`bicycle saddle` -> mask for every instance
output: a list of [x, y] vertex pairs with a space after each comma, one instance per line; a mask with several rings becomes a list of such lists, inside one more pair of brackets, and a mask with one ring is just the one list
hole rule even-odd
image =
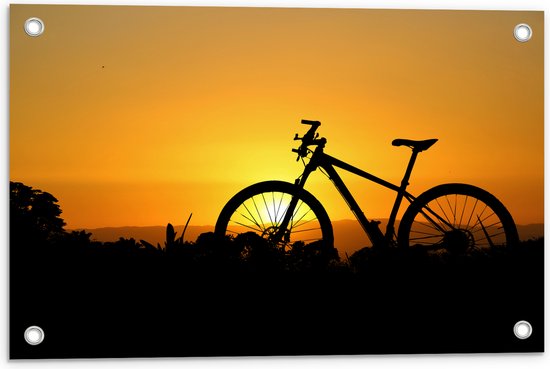
[[404, 139], [396, 139], [392, 141], [392, 145], [395, 146], [407, 146], [418, 152], [425, 151], [438, 141], [438, 139], [431, 139], [418, 141], [414, 140]]

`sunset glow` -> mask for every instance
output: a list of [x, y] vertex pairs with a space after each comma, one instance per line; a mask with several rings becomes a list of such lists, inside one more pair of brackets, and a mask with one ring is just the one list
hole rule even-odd
[[[239, 190], [258, 181], [277, 179], [292, 182], [304, 168], [291, 150], [298, 146], [293, 134], [308, 130], [299, 123], [302, 118], [322, 121], [318, 132], [329, 141], [325, 152], [398, 185], [408, 162], [410, 149], [390, 146], [393, 138], [440, 139], [432, 148], [420, 154], [411, 178], [410, 192], [417, 195], [438, 183], [466, 182], [485, 188], [504, 203], [518, 224], [543, 223], [544, 202], [543, 12], [500, 11], [426, 11], [318, 9], [11, 5], [10, 38], [10, 179], [52, 193], [59, 201], [67, 228], [183, 224], [191, 212], [193, 225], [214, 225], [223, 206]], [[342, 172], [343, 178], [369, 218], [388, 218], [395, 193]], [[332, 220], [349, 219], [353, 216], [328, 179], [317, 170], [305, 187], [321, 201]], [[45, 21], [45, 34], [29, 38], [22, 25], [31, 16]], [[530, 41], [522, 43], [513, 38], [513, 30], [517, 23], [529, 23], [534, 33]]]

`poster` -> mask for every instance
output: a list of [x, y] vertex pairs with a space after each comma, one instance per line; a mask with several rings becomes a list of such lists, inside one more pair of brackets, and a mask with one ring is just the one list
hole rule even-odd
[[[206, 7], [13, 5], [10, 9], [10, 358], [106, 358], [542, 352], [544, 341], [544, 188], [543, 13], [534, 11], [468, 11]], [[397, 195], [406, 184], [400, 207], [391, 213]], [[87, 336], [74, 340], [74, 328], [85, 327]]]

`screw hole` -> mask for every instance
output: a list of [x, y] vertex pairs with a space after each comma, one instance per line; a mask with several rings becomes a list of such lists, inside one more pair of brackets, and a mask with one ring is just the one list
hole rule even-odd
[[44, 332], [40, 327], [36, 326], [30, 326], [25, 330], [24, 337], [27, 343], [31, 345], [37, 345], [41, 343], [44, 339], [45, 334], [44, 333]]
[[525, 42], [529, 40], [532, 36], [532, 31], [531, 27], [527, 24], [522, 23], [517, 25], [516, 25], [514, 29], [514, 36], [517, 40], [521, 42]]
[[24, 29], [26, 33], [30, 36], [34, 37], [39, 36], [43, 33], [45, 28], [44, 23], [41, 19], [34, 17], [26, 20], [24, 25]]
[[532, 333], [532, 327], [530, 323], [526, 321], [520, 321], [515, 324], [514, 329], [514, 333], [518, 339], [526, 339], [530, 337]]

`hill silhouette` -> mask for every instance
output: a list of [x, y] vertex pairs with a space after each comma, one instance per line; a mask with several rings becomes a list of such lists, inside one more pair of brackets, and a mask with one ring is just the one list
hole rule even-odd
[[[133, 238], [137, 240], [145, 240], [155, 245], [158, 243], [163, 244], [166, 236], [166, 226], [126, 226], [122, 227], [81, 228], [73, 229], [76, 231], [84, 231], [92, 234], [91, 239], [103, 242], [115, 242], [121, 237], [129, 239], [129, 238]], [[201, 234], [214, 231], [214, 226], [197, 226], [189, 225], [185, 232], [185, 241], [196, 241]], [[181, 235], [186, 225], [173, 225], [176, 232]]]
[[[92, 233], [92, 239], [103, 242], [112, 242], [117, 241], [120, 237], [127, 238], [133, 238], [137, 240], [145, 240], [155, 245], [158, 243], [163, 244], [165, 237], [166, 226], [156, 226], [130, 227], [109, 227], [77, 229]], [[350, 255], [364, 247], [372, 245], [371, 244], [357, 220], [339, 220], [332, 222], [335, 238], [335, 245], [341, 255]], [[527, 225], [517, 225], [518, 232], [521, 240], [526, 241], [526, 240], [539, 238], [544, 236], [544, 224], [529, 224]], [[194, 241], [198, 238], [200, 234], [214, 231], [214, 226], [199, 226], [189, 225], [185, 232], [185, 241]], [[174, 228], [180, 235], [185, 227], [184, 225], [175, 225]], [[381, 221], [380, 228], [385, 229], [387, 223], [387, 219], [378, 219]], [[397, 221], [396, 229], [400, 223]]]

